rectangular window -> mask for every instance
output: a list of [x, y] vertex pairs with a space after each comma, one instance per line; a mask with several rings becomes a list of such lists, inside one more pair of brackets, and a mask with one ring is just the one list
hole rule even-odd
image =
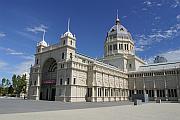
[[63, 52], [62, 54], [62, 59], [64, 59], [64, 55], [65, 56]]
[[36, 64], [39, 64], [39, 59], [36, 59]]
[[126, 44], [124, 44], [124, 50], [126, 50]]
[[127, 43], [127, 50], [129, 50], [129, 47]]
[[113, 50], [117, 50], [117, 44], [114, 44], [113, 46]]
[[92, 88], [88, 88], [87, 91], [88, 89], [87, 93], [87, 97], [92, 97]]
[[123, 45], [122, 43], [120, 49], [123, 49]]
[[60, 79], [60, 85], [62, 85], [62, 79]]
[[64, 64], [61, 64], [61, 68], [64, 68]]
[[112, 51], [112, 45], [109, 45], [109, 50]]
[[67, 85], [69, 85], [70, 81], [69, 77], [68, 79], [67, 77]]
[[76, 78], [74, 78], [73, 83], [74, 84], [76, 84]]

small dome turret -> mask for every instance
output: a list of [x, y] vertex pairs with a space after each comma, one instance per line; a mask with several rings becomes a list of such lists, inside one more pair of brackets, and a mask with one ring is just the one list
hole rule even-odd
[[43, 40], [41, 41], [36, 45], [38, 46], [42, 46], [47, 47], [49, 45]]

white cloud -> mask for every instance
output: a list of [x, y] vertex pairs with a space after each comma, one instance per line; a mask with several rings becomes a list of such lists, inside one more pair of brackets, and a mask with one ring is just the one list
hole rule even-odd
[[158, 20], [162, 19], [161, 18], [160, 16], [157, 16], [153, 19]]
[[162, 53], [159, 55], [164, 57], [170, 62], [180, 61], [180, 49], [176, 49], [178, 50], [174, 50], [163, 53]]
[[48, 27], [42, 24], [41, 25], [33, 27], [27, 27], [26, 29], [27, 31], [35, 33], [42, 32], [46, 31], [46, 30]]
[[135, 51], [141, 51], [139, 52], [143, 51], [144, 51], [144, 50], [143, 46], [139, 46], [141, 47], [135, 47]]
[[17, 52], [17, 51], [10, 48], [8, 48], [0, 47], [0, 50], [2, 50], [6, 52], [6, 54], [13, 55], [23, 55], [25, 54], [21, 52]]
[[142, 12], [143, 11], [149, 10], [146, 8], [142, 8]]
[[157, 29], [152, 29], [152, 33], [147, 35], [135, 35], [135, 41], [137, 48], [142, 48], [140, 49], [136, 49], [139, 51], [143, 51], [143, 49], [147, 48], [153, 43], [157, 42], [161, 42], [163, 40], [170, 40], [180, 35], [180, 24], [175, 24], [177, 25], [172, 26], [165, 30]]
[[177, 21], [180, 21], [180, 14], [176, 16]]
[[5, 33], [0, 32], [0, 38], [3, 37], [7, 36], [6, 35]]
[[158, 6], [162, 6], [162, 4], [160, 3], [155, 4]]
[[4, 68], [9, 64], [1, 60], [0, 61], [0, 71], [3, 70], [4, 70]]
[[144, 4], [146, 4], [148, 6], [152, 5], [152, 2], [150, 1], [145, 1]]
[[176, 8], [180, 6], [180, 1], [178, 0], [173, 0], [172, 2], [174, 3], [170, 6], [173, 8]]
[[25, 59], [21, 62], [17, 64], [13, 65], [9, 63], [9, 64], [5, 62], [0, 60], [0, 71], [3, 72], [9, 73], [12, 74], [16, 74], [21, 75], [26, 72], [29, 73], [30, 71], [31, 64], [32, 66], [34, 63], [34, 56], [27, 56], [26, 59]]
[[168, 62], [175, 62], [180, 61], [180, 49], [176, 49], [178, 50], [172, 50], [162, 53], [160, 53], [154, 56], [152, 56], [145, 60], [149, 63], [153, 63], [155, 57], [157, 56], [161, 56], [166, 58]]
[[34, 57], [28, 57], [30, 58], [20, 63], [13, 68], [11, 72], [17, 74], [21, 75], [22, 74], [26, 72], [28, 72], [29, 74], [31, 65], [35, 64], [34, 63]]
[[27, 30], [26, 32], [22, 31], [16, 31], [16, 33], [31, 40], [37, 42], [38, 42], [38, 37], [34, 35], [27, 33]]

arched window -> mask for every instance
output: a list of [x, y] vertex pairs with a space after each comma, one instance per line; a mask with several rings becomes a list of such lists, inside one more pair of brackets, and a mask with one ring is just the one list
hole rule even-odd
[[72, 44], [72, 39], [70, 42], [71, 46]]
[[70, 59], [72, 59], [72, 53], [70, 53]]

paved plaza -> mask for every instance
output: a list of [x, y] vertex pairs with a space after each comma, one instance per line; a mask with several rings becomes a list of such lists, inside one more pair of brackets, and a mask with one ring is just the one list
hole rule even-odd
[[45, 101], [36, 101], [13, 99], [5, 99], [0, 98], [0, 119], [5, 120], [25, 120], [23, 119], [30, 120], [61, 120], [59, 119], [66, 120], [119, 120], [171, 120], [179, 120], [180, 118], [180, 104], [178, 103], [160, 103], [162, 104], [154, 103], [149, 103], [137, 106], [135, 106], [130, 102], [117, 102], [85, 103], [68, 103]]

